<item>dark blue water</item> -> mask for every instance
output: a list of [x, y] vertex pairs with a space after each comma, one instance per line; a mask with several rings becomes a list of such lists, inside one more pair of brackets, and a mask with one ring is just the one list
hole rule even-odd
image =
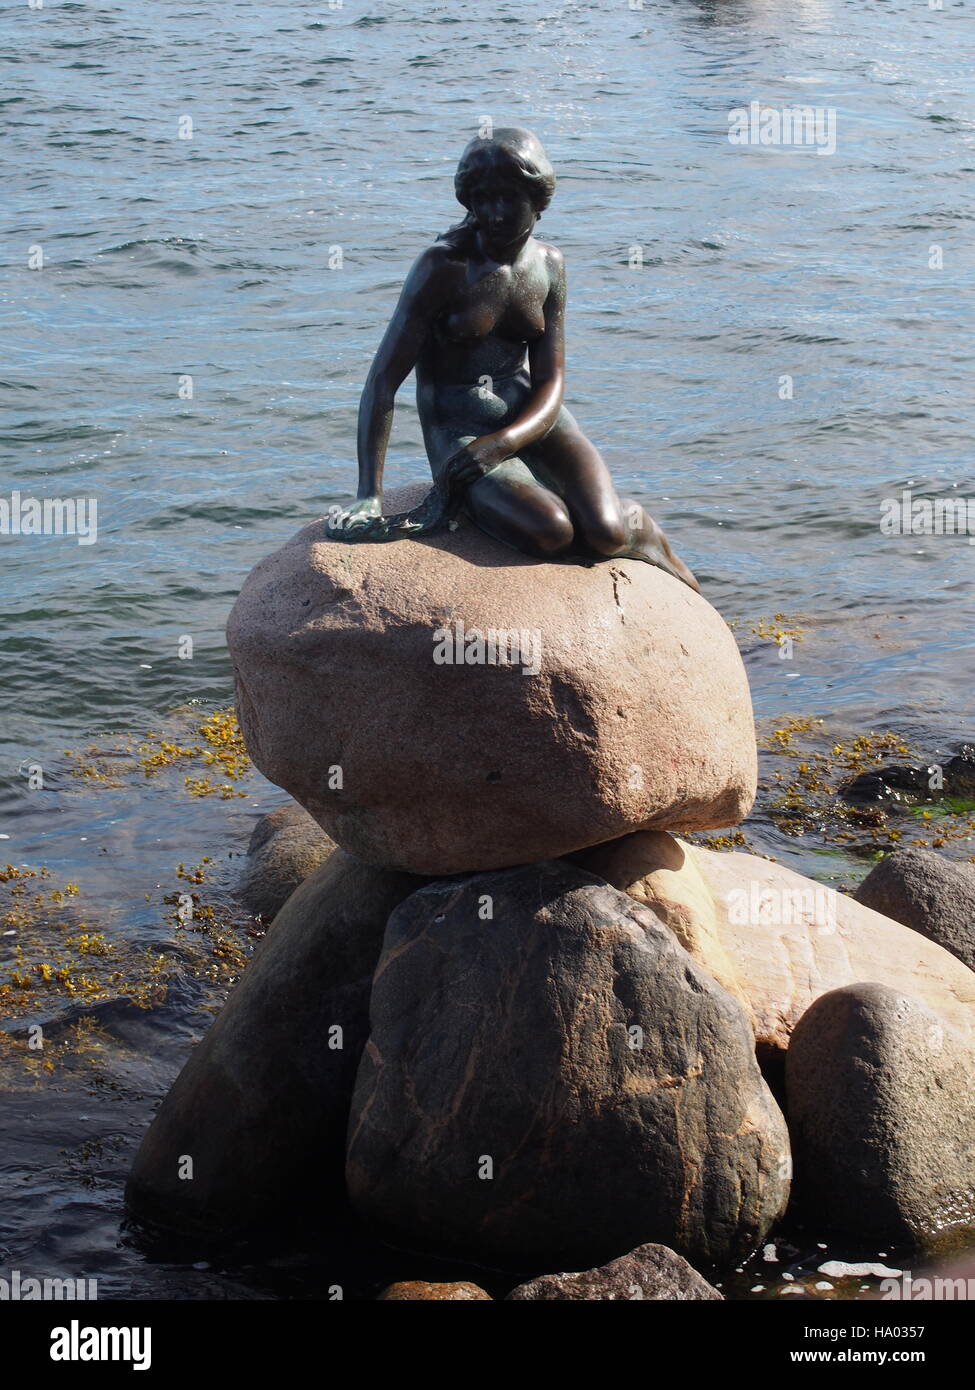
[[[189, 797], [181, 769], [147, 780], [126, 752], [151, 732], [182, 730], [233, 698], [222, 625], [248, 568], [300, 526], [353, 492], [357, 396], [406, 270], [417, 253], [460, 214], [452, 195], [453, 164], [484, 116], [538, 131], [560, 178], [539, 233], [564, 249], [569, 271], [567, 404], [608, 459], [620, 486], [660, 518], [743, 643], [761, 728], [795, 717], [823, 718], [827, 739], [890, 727], [930, 755], [972, 735], [974, 549], [961, 536], [882, 536], [881, 501], [896, 494], [975, 496], [970, 440], [973, 171], [972, 4], [913, 0], [644, 0], [644, 5], [411, 0], [409, 5], [361, 3], [79, 4], [3, 8], [2, 397], [0, 495], [97, 498], [98, 540], [0, 535], [4, 614], [0, 655], [0, 856], [79, 884], [79, 910], [122, 949], [174, 942], [166, 896], [181, 886], [175, 867], [210, 855], [213, 900], [228, 892], [251, 823], [279, 795], [254, 775], [237, 798]], [[71, 1264], [108, 1276], [118, 1180], [147, 1112], [227, 983], [221, 977], [122, 1044], [123, 1025], [107, 1020], [113, 1077], [129, 1066], [115, 1114], [120, 1157], [84, 1188], [51, 1155], [69, 1115], [92, 1115], [73, 1070], [17, 1081], [39, 1128], [6, 1168], [32, 1200], [0, 1228], [0, 1263]], [[837, 151], [730, 145], [727, 113], [754, 100], [773, 107], [812, 104], [835, 112]], [[410, 387], [398, 403], [386, 483], [427, 476]], [[780, 835], [760, 812], [749, 832], [756, 847], [810, 869], [811, 846]], [[762, 625], [780, 612], [803, 632], [787, 662]], [[116, 760], [116, 778], [74, 777], [87, 749]], [[116, 1293], [148, 1276], [132, 1256], [117, 1254]], [[103, 1117], [70, 1122], [79, 1146], [106, 1129]], [[37, 1018], [65, 1005], [54, 993], [35, 1000]], [[43, 787], [27, 784], [30, 765], [43, 768]]]

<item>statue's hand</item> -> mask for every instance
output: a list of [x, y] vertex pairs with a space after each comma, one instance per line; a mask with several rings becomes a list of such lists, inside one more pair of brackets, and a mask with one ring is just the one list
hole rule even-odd
[[353, 531], [363, 526], [372, 519], [382, 517], [382, 505], [380, 496], [370, 496], [356, 501], [346, 508], [337, 508], [329, 512], [328, 529], [335, 534]]
[[505, 460], [508, 454], [502, 443], [490, 437], [476, 440], [459, 450], [447, 460], [446, 469], [452, 483], [463, 488], [467, 488]]

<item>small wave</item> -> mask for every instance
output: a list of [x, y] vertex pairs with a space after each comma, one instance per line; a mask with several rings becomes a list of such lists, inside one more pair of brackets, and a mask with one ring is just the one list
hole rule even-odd
[[203, 248], [202, 244], [189, 238], [175, 236], [159, 238], [141, 238], [106, 247], [95, 253], [101, 256], [105, 256], [127, 252], [145, 247], [155, 247], [159, 246], [174, 247], [184, 250], [189, 254], [197, 254], [202, 253]]
[[187, 521], [208, 521], [227, 526], [238, 525], [251, 521], [263, 521], [281, 517], [286, 511], [280, 507], [258, 507], [238, 506], [222, 503], [195, 503], [173, 507], [164, 512], [137, 522], [136, 530], [157, 531], [184, 525]]

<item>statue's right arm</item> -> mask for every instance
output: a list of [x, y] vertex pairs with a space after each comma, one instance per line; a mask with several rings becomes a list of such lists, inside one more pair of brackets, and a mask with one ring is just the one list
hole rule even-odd
[[373, 500], [381, 497], [383, 469], [392, 420], [395, 393], [413, 368], [433, 323], [441, 309], [445, 296], [445, 247], [433, 246], [422, 253], [409, 272], [395, 311], [373, 361], [360, 400], [358, 422], [359, 499]]

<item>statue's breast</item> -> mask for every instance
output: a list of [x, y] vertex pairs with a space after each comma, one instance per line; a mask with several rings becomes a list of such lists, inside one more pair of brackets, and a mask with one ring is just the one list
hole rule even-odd
[[525, 305], [480, 303], [466, 305], [444, 315], [441, 324], [444, 334], [453, 341], [460, 343], [475, 343], [494, 334], [514, 342], [529, 343], [544, 334], [545, 322], [541, 305], [527, 312]]
[[454, 341], [460, 343], [472, 343], [482, 340], [495, 331], [499, 316], [498, 309], [485, 305], [467, 307], [445, 314], [442, 320], [442, 328], [445, 335]]
[[512, 342], [525, 345], [539, 338], [545, 331], [545, 304], [550, 281], [536, 260], [523, 267], [500, 266], [482, 274], [470, 265], [454, 286], [454, 291], [438, 325], [444, 337], [458, 344], [475, 344], [493, 336]]

